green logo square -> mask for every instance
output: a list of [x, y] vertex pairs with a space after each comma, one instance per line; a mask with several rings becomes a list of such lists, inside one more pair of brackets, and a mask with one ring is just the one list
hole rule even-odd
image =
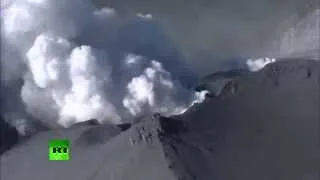
[[69, 140], [63, 139], [54, 139], [49, 141], [49, 160], [69, 160], [70, 158], [70, 145]]

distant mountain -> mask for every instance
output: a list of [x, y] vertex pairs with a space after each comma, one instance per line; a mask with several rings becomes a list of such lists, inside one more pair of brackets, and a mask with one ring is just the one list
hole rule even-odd
[[[201, 104], [196, 105], [180, 116], [170, 117], [163, 117], [158, 114], [144, 119], [124, 129], [114, 125], [100, 125], [96, 123], [83, 123], [68, 129], [56, 129], [36, 134], [28, 141], [2, 154], [1, 159], [2, 179], [18, 180], [22, 179], [27, 180], [44, 179], [48, 180], [59, 179], [89, 180], [176, 180], [180, 179], [189, 180], [269, 180], [273, 179], [290, 180], [318, 180], [320, 176], [319, 171], [319, 156], [320, 148], [319, 144], [320, 96], [320, 67], [317, 61], [291, 60], [281, 61], [268, 65], [263, 69], [257, 72], [231, 76], [232, 80], [237, 86], [231, 94], [208, 98]], [[53, 138], [68, 138], [71, 142], [71, 160], [66, 162], [56, 162], [48, 161], [48, 140]], [[215, 81], [215, 75], [205, 81], [209, 84], [211, 79]]]

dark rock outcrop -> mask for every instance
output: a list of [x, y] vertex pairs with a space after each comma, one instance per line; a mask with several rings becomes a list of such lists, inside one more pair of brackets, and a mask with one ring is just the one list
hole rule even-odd
[[1, 154], [5, 151], [9, 149], [15, 144], [19, 141], [19, 135], [16, 129], [6, 122], [2, 116], [0, 118], [0, 154]]

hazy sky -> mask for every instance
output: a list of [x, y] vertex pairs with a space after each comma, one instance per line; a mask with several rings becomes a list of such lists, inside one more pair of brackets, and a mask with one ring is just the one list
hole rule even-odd
[[139, 12], [152, 14], [154, 18], [181, 51], [184, 56], [198, 72], [213, 71], [215, 66], [220, 66], [222, 59], [230, 59], [242, 57], [249, 57], [256, 56], [260, 57], [269, 56], [278, 56], [278, 52], [275, 51], [271, 44], [280, 41], [288, 29], [294, 27], [295, 24], [308, 13], [319, 7], [319, 0], [283, 0], [281, 1], [267, 0], [185, 0], [97, 0], [91, 0], [96, 4], [105, 6], [106, 5], [116, 9], [123, 14], [129, 14]]

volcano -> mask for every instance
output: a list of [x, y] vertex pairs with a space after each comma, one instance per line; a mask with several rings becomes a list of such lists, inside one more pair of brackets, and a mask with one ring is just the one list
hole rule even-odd
[[[318, 180], [320, 176], [319, 171], [319, 154], [320, 86], [319, 64], [316, 60], [284, 60], [269, 64], [261, 70], [256, 72], [234, 73], [225, 75], [233, 84], [222, 84], [221, 92], [215, 96], [209, 96], [200, 104], [194, 105], [181, 115], [169, 117], [164, 117], [158, 114], [144, 118], [136, 123], [121, 125], [98, 124], [93, 120], [66, 128], [54, 129], [37, 133], [28, 140], [18, 144], [1, 155], [1, 178], [8, 180], [68, 179], [87, 180], [182, 180], [213, 180], [268, 180], [272, 179], [291, 180]], [[58, 138], [69, 139], [71, 143], [71, 160], [62, 162], [48, 160], [48, 140]], [[219, 76], [208, 77], [201, 81], [204, 87], [220, 78], [225, 78], [224, 73], [220, 73]]]

